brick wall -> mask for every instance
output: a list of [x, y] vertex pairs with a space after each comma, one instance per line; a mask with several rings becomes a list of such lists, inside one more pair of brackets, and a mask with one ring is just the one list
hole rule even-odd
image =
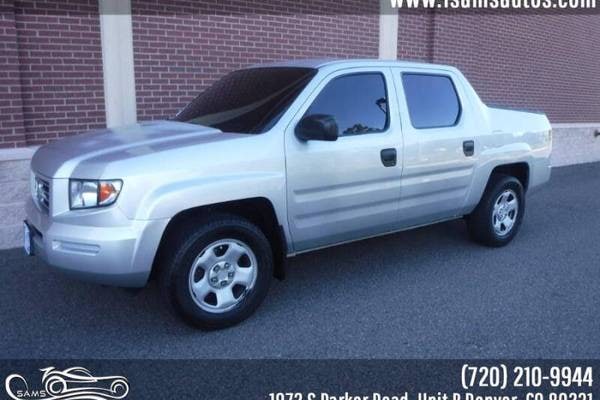
[[[239, 1], [226, 2], [206, 1], [186, 1], [132, 0], [134, 54], [139, 120], [145, 120], [171, 116], [195, 96], [207, 85], [227, 72], [245, 65], [262, 62], [293, 58], [338, 57], [378, 57], [378, 1], [351, 0], [338, 5], [326, 0]], [[318, 15], [306, 14], [310, 10]]]
[[15, 1], [16, 25], [17, 32], [22, 101], [27, 145], [41, 144], [58, 137], [105, 126], [101, 48], [97, 0], [46, 0], [44, 1]]
[[19, 62], [14, 10], [12, 1], [4, 0], [0, 0], [0, 54], [3, 54], [0, 58], [0, 148], [10, 148], [25, 145], [25, 132], [23, 124], [22, 101], [21, 88], [19, 74]]
[[[378, 49], [378, 1], [352, 0], [336, 3], [326, 0], [233, 0], [226, 2], [215, 0], [132, 0], [134, 36], [134, 55], [139, 120], [156, 119], [172, 115], [211, 82], [228, 71], [252, 63], [291, 58], [320, 57], [376, 57]], [[600, 122], [600, 76], [597, 72], [600, 55], [600, 14], [549, 15], [448, 13], [402, 11], [399, 16], [399, 57], [452, 64], [462, 69], [488, 104], [544, 110], [553, 122]], [[59, 137], [105, 126], [98, 0], [0, 0], [0, 148], [42, 144]]]
[[403, 59], [425, 62], [432, 62], [433, 54], [433, 41], [434, 37], [433, 30], [433, 24], [434, 12], [429, 12], [411, 11], [410, 10], [399, 12], [398, 52], [398, 58]]
[[598, 72], [600, 56], [600, 14], [543, 15], [504, 13], [436, 13], [429, 16], [419, 15], [405, 15], [400, 17], [399, 40], [399, 56], [455, 65], [466, 75], [485, 102], [504, 106], [540, 110], [546, 112], [552, 123], [577, 122], [600, 122], [600, 76]]

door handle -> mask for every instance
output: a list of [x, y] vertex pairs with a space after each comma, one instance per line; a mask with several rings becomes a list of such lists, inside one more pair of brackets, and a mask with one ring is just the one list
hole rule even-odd
[[474, 155], [475, 145], [473, 140], [463, 141], [463, 151], [465, 155], [465, 156], [469, 157]]
[[392, 167], [396, 165], [397, 161], [397, 152], [395, 148], [389, 148], [381, 150], [381, 160], [384, 166], [387, 167]]

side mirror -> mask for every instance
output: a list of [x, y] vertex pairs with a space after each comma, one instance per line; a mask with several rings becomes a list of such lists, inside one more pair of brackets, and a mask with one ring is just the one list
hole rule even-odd
[[306, 141], [310, 140], [331, 141], [336, 141], [338, 138], [338, 127], [333, 116], [321, 114], [314, 114], [306, 116], [300, 120], [295, 129], [296, 136], [301, 140]]

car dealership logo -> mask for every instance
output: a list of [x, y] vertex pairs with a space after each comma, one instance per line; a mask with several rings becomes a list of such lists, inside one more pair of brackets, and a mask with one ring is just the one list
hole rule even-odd
[[124, 376], [111, 376], [95, 377], [84, 367], [74, 367], [63, 370], [57, 370], [53, 367], [48, 367], [40, 370], [43, 374], [41, 380], [41, 387], [30, 387], [27, 381], [21, 374], [10, 374], [5, 381], [5, 389], [9, 397], [14, 400], [33, 399], [56, 400], [97, 400], [124, 399], [129, 394], [129, 382]]

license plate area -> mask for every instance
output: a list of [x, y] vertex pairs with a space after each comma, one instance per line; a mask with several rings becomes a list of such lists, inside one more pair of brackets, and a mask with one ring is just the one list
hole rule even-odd
[[23, 247], [25, 252], [28, 256], [32, 256], [33, 254], [33, 238], [32, 231], [27, 223], [28, 222], [24, 222], [23, 227]]

